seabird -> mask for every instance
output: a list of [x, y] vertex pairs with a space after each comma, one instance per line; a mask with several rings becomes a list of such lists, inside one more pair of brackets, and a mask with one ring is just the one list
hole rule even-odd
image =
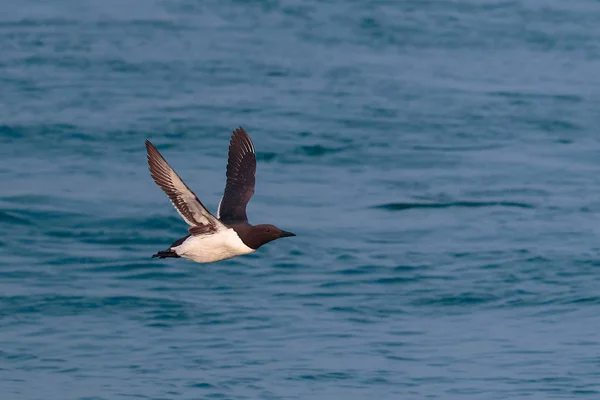
[[155, 182], [166, 194], [175, 208], [186, 223], [190, 225], [188, 235], [176, 241], [166, 250], [157, 252], [151, 257], [168, 258], [185, 258], [200, 263], [214, 262], [253, 252], [264, 244], [283, 237], [297, 236], [293, 233], [284, 231], [270, 224], [254, 225], [249, 224], [246, 213], [246, 206], [254, 193], [255, 183], [256, 161], [254, 145], [246, 131], [240, 127], [234, 131], [230, 140], [225, 190], [218, 207], [217, 216], [212, 215], [170, 166], [150, 141], [145, 141], [150, 172]]

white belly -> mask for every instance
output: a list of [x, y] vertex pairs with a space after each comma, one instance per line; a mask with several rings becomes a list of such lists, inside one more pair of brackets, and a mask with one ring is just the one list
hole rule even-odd
[[172, 248], [181, 257], [200, 263], [209, 263], [234, 257], [239, 255], [251, 253], [255, 250], [245, 245], [233, 229], [228, 228], [211, 235], [191, 236], [180, 245]]

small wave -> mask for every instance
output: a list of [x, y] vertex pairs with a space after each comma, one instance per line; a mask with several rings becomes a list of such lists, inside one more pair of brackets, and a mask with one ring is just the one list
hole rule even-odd
[[306, 374], [298, 376], [293, 376], [286, 379], [293, 380], [298, 380], [321, 381], [330, 381], [347, 380], [351, 380], [356, 378], [354, 376], [343, 372], [324, 372], [320, 373]]
[[27, 28], [44, 26], [47, 27], [55, 27], [76, 26], [78, 22], [62, 18], [38, 18], [34, 19], [28, 18], [18, 20], [14, 21], [3, 21], [0, 23], [0, 27], [17, 28], [21, 28], [25, 27]]
[[356, 285], [357, 283], [358, 282], [350, 281], [330, 281], [319, 284], [319, 288], [331, 288], [343, 286]]
[[597, 305], [595, 304], [600, 304], [600, 296], [590, 296], [588, 297], [575, 297], [561, 301], [564, 304], [592, 304]]
[[30, 226], [35, 224], [29, 220], [29, 219], [22, 216], [16, 215], [16, 213], [12, 212], [0, 211], [0, 223], [7, 223], [13, 225], [19, 225]]
[[154, 280], [163, 281], [173, 279], [180, 279], [189, 278], [189, 274], [180, 272], [147, 272], [143, 273], [140, 273], [128, 275], [116, 278], [122, 280]]
[[91, 272], [109, 272], [107, 273], [124, 272], [145, 271], [158, 268], [160, 269], [165, 268], [165, 264], [155, 263], [150, 263], [143, 261], [145, 262], [129, 263], [120, 263], [112, 265], [106, 265], [106, 264], [95, 267], [87, 267], [83, 270]]
[[256, 152], [256, 157], [259, 162], [269, 162], [274, 160], [277, 156], [277, 154], [273, 152], [258, 152], [257, 154]]
[[284, 269], [291, 269], [303, 267], [301, 263], [296, 263], [282, 262], [280, 263], [275, 263], [273, 266], [273, 268]]
[[204, 389], [211, 388], [211, 389], [215, 387], [211, 384], [206, 382], [200, 382], [198, 383], [194, 383], [189, 385], [189, 387], [194, 388], [200, 388]]
[[442, 296], [438, 296], [431, 298], [424, 298], [414, 301], [412, 305], [419, 306], [429, 306], [433, 305], [442, 306], [469, 306], [490, 303], [498, 300], [497, 296], [490, 295], [471, 293], [462, 293], [464, 294]]
[[335, 271], [336, 274], [345, 275], [360, 275], [373, 273], [379, 271], [383, 269], [383, 267], [376, 265], [364, 265], [359, 267], [351, 268], [347, 268], [340, 270]]
[[344, 150], [341, 148], [335, 148], [327, 147], [320, 145], [314, 145], [310, 146], [301, 146], [298, 151], [300, 153], [308, 156], [315, 157], [319, 157], [327, 154], [338, 153]]
[[[0, 125], [0, 138], [7, 139], [19, 139], [23, 137], [24, 133], [19, 129], [17, 127], [5, 125]], [[0, 24], [0, 28], [2, 25], [4, 24]]]
[[531, 100], [540, 99], [553, 99], [575, 103], [580, 103], [584, 100], [581, 96], [573, 94], [557, 93], [545, 93], [521, 92], [506, 90], [502, 91], [493, 91], [488, 93], [493, 96], [508, 98], [513, 99], [533, 99]]
[[105, 310], [110, 308], [122, 310], [132, 310], [140, 309], [163, 310], [181, 309], [187, 305], [183, 302], [161, 298], [133, 296], [116, 296], [100, 297], [78, 296], [48, 295], [41, 295], [37, 296], [0, 296], [0, 317], [11, 315], [12, 316], [24, 314], [65, 315], [80, 314], [100, 309]]
[[525, 203], [501, 201], [457, 201], [453, 202], [427, 203], [401, 203], [403, 202], [388, 203], [374, 206], [371, 208], [382, 209], [390, 211], [397, 211], [409, 209], [445, 208], [453, 208], [457, 207], [464, 208], [495, 207], [521, 208], [528, 209], [536, 208], [533, 205]]
[[385, 277], [379, 278], [365, 282], [365, 283], [380, 284], [388, 285], [393, 284], [399, 284], [410, 282], [414, 282], [424, 280], [422, 279], [426, 278], [418, 275], [407, 277]]

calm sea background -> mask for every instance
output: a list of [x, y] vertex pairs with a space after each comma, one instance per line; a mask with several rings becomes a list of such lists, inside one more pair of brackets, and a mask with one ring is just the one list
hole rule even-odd
[[[593, 0], [366, 0], [362, 1], [222, 0], [4, 0], [0, 17], [0, 394], [1, 400], [198, 399], [599, 399], [600, 392], [600, 2]], [[227, 149], [230, 132], [241, 124], [252, 135], [258, 154], [257, 189], [249, 205], [250, 223], [272, 223], [299, 236], [270, 243], [253, 254], [206, 266], [183, 260], [157, 260], [149, 257], [186, 233], [186, 226], [148, 174], [143, 140], [151, 139], [201, 200], [215, 213], [224, 186]]]

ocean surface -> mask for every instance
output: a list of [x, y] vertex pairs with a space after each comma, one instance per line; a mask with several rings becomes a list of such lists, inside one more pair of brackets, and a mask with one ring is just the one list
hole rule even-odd
[[[1, 3], [0, 24], [0, 399], [5, 400], [220, 399], [445, 399], [600, 399], [600, 2], [594, 0], [366, 0], [362, 1], [270, 0], [8, 0]], [[160, 260], [149, 257], [187, 233], [187, 227], [148, 174], [143, 140], [150, 139], [209, 209], [215, 212], [224, 187], [227, 150], [231, 131], [240, 125], [251, 134], [258, 154], [257, 187], [248, 209], [250, 223], [272, 223], [299, 236], [270, 243], [249, 255], [205, 266], [182, 259]]]

